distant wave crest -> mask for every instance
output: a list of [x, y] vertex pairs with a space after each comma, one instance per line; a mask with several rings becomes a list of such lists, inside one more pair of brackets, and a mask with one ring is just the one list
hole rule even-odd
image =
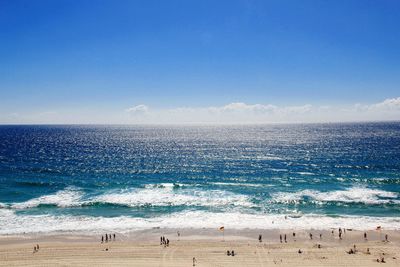
[[352, 203], [375, 204], [388, 204], [392, 203], [399, 204], [400, 202], [398, 193], [376, 189], [367, 188], [363, 187], [353, 187], [346, 190], [340, 190], [324, 192], [315, 190], [304, 190], [296, 192], [280, 192], [272, 194], [273, 201], [277, 202], [286, 203], [297, 203], [305, 200], [305, 198], [309, 198], [314, 201], [323, 202], [339, 202]]

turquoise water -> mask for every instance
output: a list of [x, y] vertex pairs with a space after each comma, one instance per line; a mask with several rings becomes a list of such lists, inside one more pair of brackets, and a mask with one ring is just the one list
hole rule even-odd
[[358, 228], [368, 228], [381, 225], [387, 228], [400, 228], [400, 123], [316, 124], [243, 126], [0, 126], [0, 234], [28, 232], [41, 232], [115, 229], [121, 231], [157, 227], [217, 227], [221, 225], [233, 228], [274, 228], [278, 227], [313, 228], [343, 226]]

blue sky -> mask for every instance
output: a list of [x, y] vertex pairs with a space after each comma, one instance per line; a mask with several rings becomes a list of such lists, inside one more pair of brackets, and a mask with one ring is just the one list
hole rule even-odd
[[[176, 115], [162, 116], [186, 108], [195, 113], [181, 121], [188, 122], [210, 122], [204, 109], [225, 110], [233, 107], [246, 110], [243, 121], [254, 115], [253, 105], [274, 106], [277, 113], [292, 107], [312, 107], [310, 112], [332, 109], [328, 113], [344, 112], [343, 117], [337, 116], [295, 118], [300, 121], [361, 120], [371, 118], [371, 114], [349, 116], [345, 111], [370, 109], [384, 102], [390, 103], [389, 111], [374, 113], [373, 120], [400, 119], [400, 30], [400, 1], [346, 1], [342, 0], [322, 1], [205, 1], [71, 1], [35, 1], [1, 0], [0, 8], [0, 123], [98, 123], [173, 122]], [[253, 122], [292, 121], [287, 118], [270, 116], [258, 118]], [[218, 122], [236, 122], [223, 115]], [[258, 114], [261, 110], [255, 106]]]

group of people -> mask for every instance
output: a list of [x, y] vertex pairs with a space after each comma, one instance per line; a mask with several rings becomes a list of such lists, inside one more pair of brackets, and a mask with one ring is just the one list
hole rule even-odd
[[[283, 243], [283, 240], [286, 244], [287, 242], [287, 234], [284, 234], [283, 237], [281, 233], [280, 235], [280, 243]], [[292, 234], [294, 241], [297, 241], [295, 240], [296, 234], [294, 231]]]
[[[342, 228], [339, 228], [338, 230], [339, 234], [339, 239], [341, 240], [342, 238], [342, 234], [345, 233], [346, 233], [346, 229], [344, 227], [342, 231]], [[334, 234], [334, 230], [332, 230], [332, 236]]]
[[[358, 251], [356, 245], [353, 245], [353, 248], [350, 248], [349, 252], [348, 250], [347, 253], [350, 254], [356, 254]], [[381, 259], [377, 258], [376, 261], [382, 263], [386, 263], [384, 257], [379, 258]], [[367, 248], [366, 253], [366, 254], [370, 255], [371, 253], [369, 248]], [[366, 233], [364, 233], [364, 237], [366, 240], [367, 236]], [[385, 254], [384, 252], [383, 255]]]
[[386, 263], [385, 259], [383, 258], [385, 257], [381, 257], [381, 259], [377, 258], [376, 261], [382, 263]]
[[[280, 235], [280, 243], [284, 243], [283, 242], [287, 243], [287, 234], [282, 235], [281, 233]], [[294, 232], [293, 231], [292, 236], [294, 240], [295, 242], [296, 240], [296, 233]], [[309, 233], [309, 237], [312, 241], [313, 237], [313, 234], [311, 233]], [[321, 239], [322, 239], [322, 235], [320, 232], [319, 237]], [[260, 236], [261, 236], [260, 234], [259, 238], [259, 242], [263, 242], [261, 241], [260, 240]]]
[[[339, 236], [340, 241], [342, 239], [342, 235], [346, 233], [346, 229], [344, 227], [342, 231], [342, 228], [339, 228], [338, 230]], [[367, 232], [364, 232], [363, 236], [365, 241], [368, 241], [368, 236]], [[388, 242], [389, 242], [388, 239], [388, 234], [385, 234], [385, 240], [383, 241]], [[332, 230], [332, 235], [334, 234], [334, 230]]]
[[231, 251], [227, 250], [227, 256], [235, 256], [235, 254], [234, 250]]
[[[350, 254], [356, 254], [357, 251], [356, 246], [354, 243], [353, 249], [352, 247], [347, 253]], [[369, 252], [369, 248], [367, 248], [367, 252]]]
[[37, 243], [35, 247], [34, 245], [33, 253], [35, 253], [39, 251], [39, 246]]
[[[288, 235], [284, 234], [284, 242], [287, 243], [287, 236]], [[280, 235], [280, 243], [282, 243], [283, 242], [282, 235], [281, 233]]]
[[[309, 237], [312, 241], [313, 237], [313, 234], [311, 233], [309, 233]], [[320, 233], [319, 236], [320, 239], [322, 239], [322, 233]]]
[[164, 247], [170, 246], [169, 245], [169, 241], [168, 237], [167, 239], [163, 236], [161, 236], [160, 239], [160, 245], [164, 245]]
[[115, 241], [116, 239], [116, 237], [115, 232], [113, 235], [109, 234], [105, 234], [104, 237], [102, 234], [101, 239], [101, 243]]

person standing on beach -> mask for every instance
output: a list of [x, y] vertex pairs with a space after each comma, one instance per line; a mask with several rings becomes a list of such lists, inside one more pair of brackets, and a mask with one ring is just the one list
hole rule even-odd
[[280, 243], [282, 243], [282, 235], [280, 233]]
[[105, 234], [105, 241], [107, 244], [108, 240], [108, 234]]
[[313, 237], [312, 233], [309, 234], [309, 235], [309, 236], [312, 241]]
[[104, 241], [104, 236], [102, 234], [101, 239], [101, 243], [105, 242]]
[[284, 234], [284, 240], [286, 244], [287, 242], [287, 236], [288, 235]]
[[368, 233], [364, 232], [364, 239], [367, 240], [367, 234]]
[[262, 236], [263, 235], [259, 234], [259, 239], [258, 237], [260, 244], [262, 241]]
[[116, 237], [115, 232], [113, 235], [113, 239], [115, 242]]

